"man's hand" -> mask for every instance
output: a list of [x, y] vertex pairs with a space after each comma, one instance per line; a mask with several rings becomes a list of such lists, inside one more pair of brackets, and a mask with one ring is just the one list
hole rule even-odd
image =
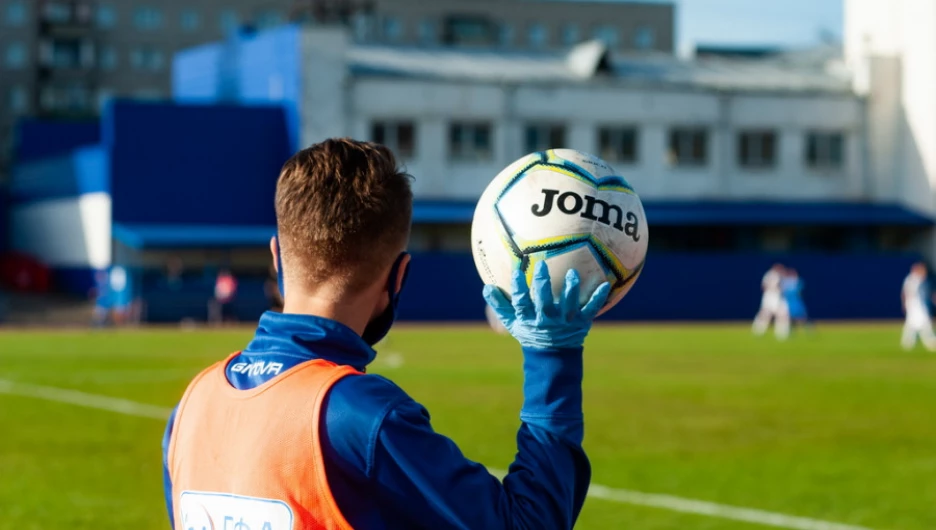
[[541, 261], [536, 264], [532, 285], [532, 293], [521, 270], [515, 270], [512, 280], [512, 294], [510, 302], [501, 290], [493, 285], [485, 285], [483, 292], [484, 298], [513, 337], [525, 348], [547, 349], [554, 348], [581, 348], [598, 312], [606, 303], [610, 290], [610, 284], [606, 282], [598, 287], [584, 306], [579, 308], [580, 277], [573, 268], [568, 271], [560, 300], [554, 303], [547, 264]]

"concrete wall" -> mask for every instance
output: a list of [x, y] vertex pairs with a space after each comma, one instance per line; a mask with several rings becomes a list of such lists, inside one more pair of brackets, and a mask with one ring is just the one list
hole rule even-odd
[[348, 135], [348, 71], [345, 60], [345, 54], [349, 45], [349, 38], [347, 32], [341, 28], [325, 28], [320, 30], [303, 32], [301, 38], [301, 54], [295, 65], [298, 70], [299, 96], [297, 104], [299, 119], [299, 149], [328, 138]]
[[54, 269], [91, 269], [108, 267], [111, 262], [111, 196], [103, 191], [74, 197], [61, 198], [15, 206], [11, 209], [11, 248], [32, 255]]
[[[459, 84], [441, 81], [358, 78], [351, 89], [350, 134], [367, 139], [374, 120], [413, 120], [417, 127], [417, 153], [405, 164], [416, 177], [415, 192], [421, 197], [475, 199], [500, 169], [524, 154], [523, 131], [527, 123], [547, 122], [565, 125], [568, 147], [597, 153], [599, 126], [636, 126], [639, 132], [639, 155], [635, 164], [616, 164], [616, 169], [629, 179], [643, 197], [658, 199], [710, 199], [831, 200], [874, 199], [877, 190], [866, 182], [863, 155], [864, 102], [854, 95], [724, 93], [672, 89], [654, 90], [595, 85], [529, 86], [514, 87], [490, 84]], [[448, 124], [464, 120], [492, 123], [494, 158], [482, 163], [465, 163], [448, 160]], [[809, 130], [841, 131], [846, 137], [846, 165], [835, 173], [814, 173], [805, 164], [805, 138]], [[699, 126], [709, 130], [708, 164], [697, 168], [671, 167], [667, 161], [669, 129], [679, 126]], [[777, 165], [770, 169], [753, 171], [740, 167], [737, 161], [737, 135], [742, 129], [774, 129], [779, 136]]]
[[[871, 0], [845, 0], [845, 39], [847, 63], [855, 73], [855, 89], [868, 94], [868, 162], [877, 194], [890, 196], [921, 211], [936, 213], [936, 80], [936, 3], [929, 0], [890, 0], [886, 2]], [[928, 252], [930, 258], [936, 258], [936, 235], [930, 237]]]

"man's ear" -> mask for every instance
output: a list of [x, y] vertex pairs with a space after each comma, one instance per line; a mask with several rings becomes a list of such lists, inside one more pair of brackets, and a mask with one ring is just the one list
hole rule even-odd
[[273, 236], [270, 241], [270, 249], [273, 260], [274, 268], [278, 274], [280, 273], [279, 268], [279, 262], [280, 264], [279, 255], [279, 248], [276, 236]]
[[408, 253], [404, 253], [399, 266], [397, 269], [397, 275], [395, 282], [394, 294], [398, 294], [402, 291], [403, 286], [411, 259], [411, 255]]

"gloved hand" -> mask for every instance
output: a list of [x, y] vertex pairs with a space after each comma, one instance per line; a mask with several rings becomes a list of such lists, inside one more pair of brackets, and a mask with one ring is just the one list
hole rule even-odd
[[581, 347], [599, 310], [604, 306], [610, 291], [610, 285], [606, 282], [598, 287], [584, 306], [579, 308], [580, 279], [576, 270], [570, 269], [566, 275], [564, 288], [560, 300], [556, 303], [553, 299], [549, 272], [546, 263], [541, 261], [536, 264], [532, 285], [532, 293], [521, 270], [514, 271], [512, 282], [512, 294], [510, 302], [497, 286], [485, 285], [483, 292], [484, 298], [494, 310], [498, 318], [511, 334], [524, 348], [547, 349]]

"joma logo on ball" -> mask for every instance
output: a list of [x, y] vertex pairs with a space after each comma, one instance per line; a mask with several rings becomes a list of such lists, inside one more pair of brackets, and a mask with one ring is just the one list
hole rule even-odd
[[[543, 204], [533, 204], [531, 211], [535, 216], [544, 217], [552, 211], [554, 203], [560, 212], [569, 215], [579, 214], [583, 218], [599, 222], [621, 231], [635, 241], [639, 241], [640, 237], [638, 233], [639, 223], [637, 216], [632, 212], [624, 213], [620, 207], [588, 195], [583, 196], [570, 191], [562, 193], [558, 190], [548, 189], [542, 189], [544, 197]], [[614, 223], [611, 219], [613, 213], [615, 217]]]

